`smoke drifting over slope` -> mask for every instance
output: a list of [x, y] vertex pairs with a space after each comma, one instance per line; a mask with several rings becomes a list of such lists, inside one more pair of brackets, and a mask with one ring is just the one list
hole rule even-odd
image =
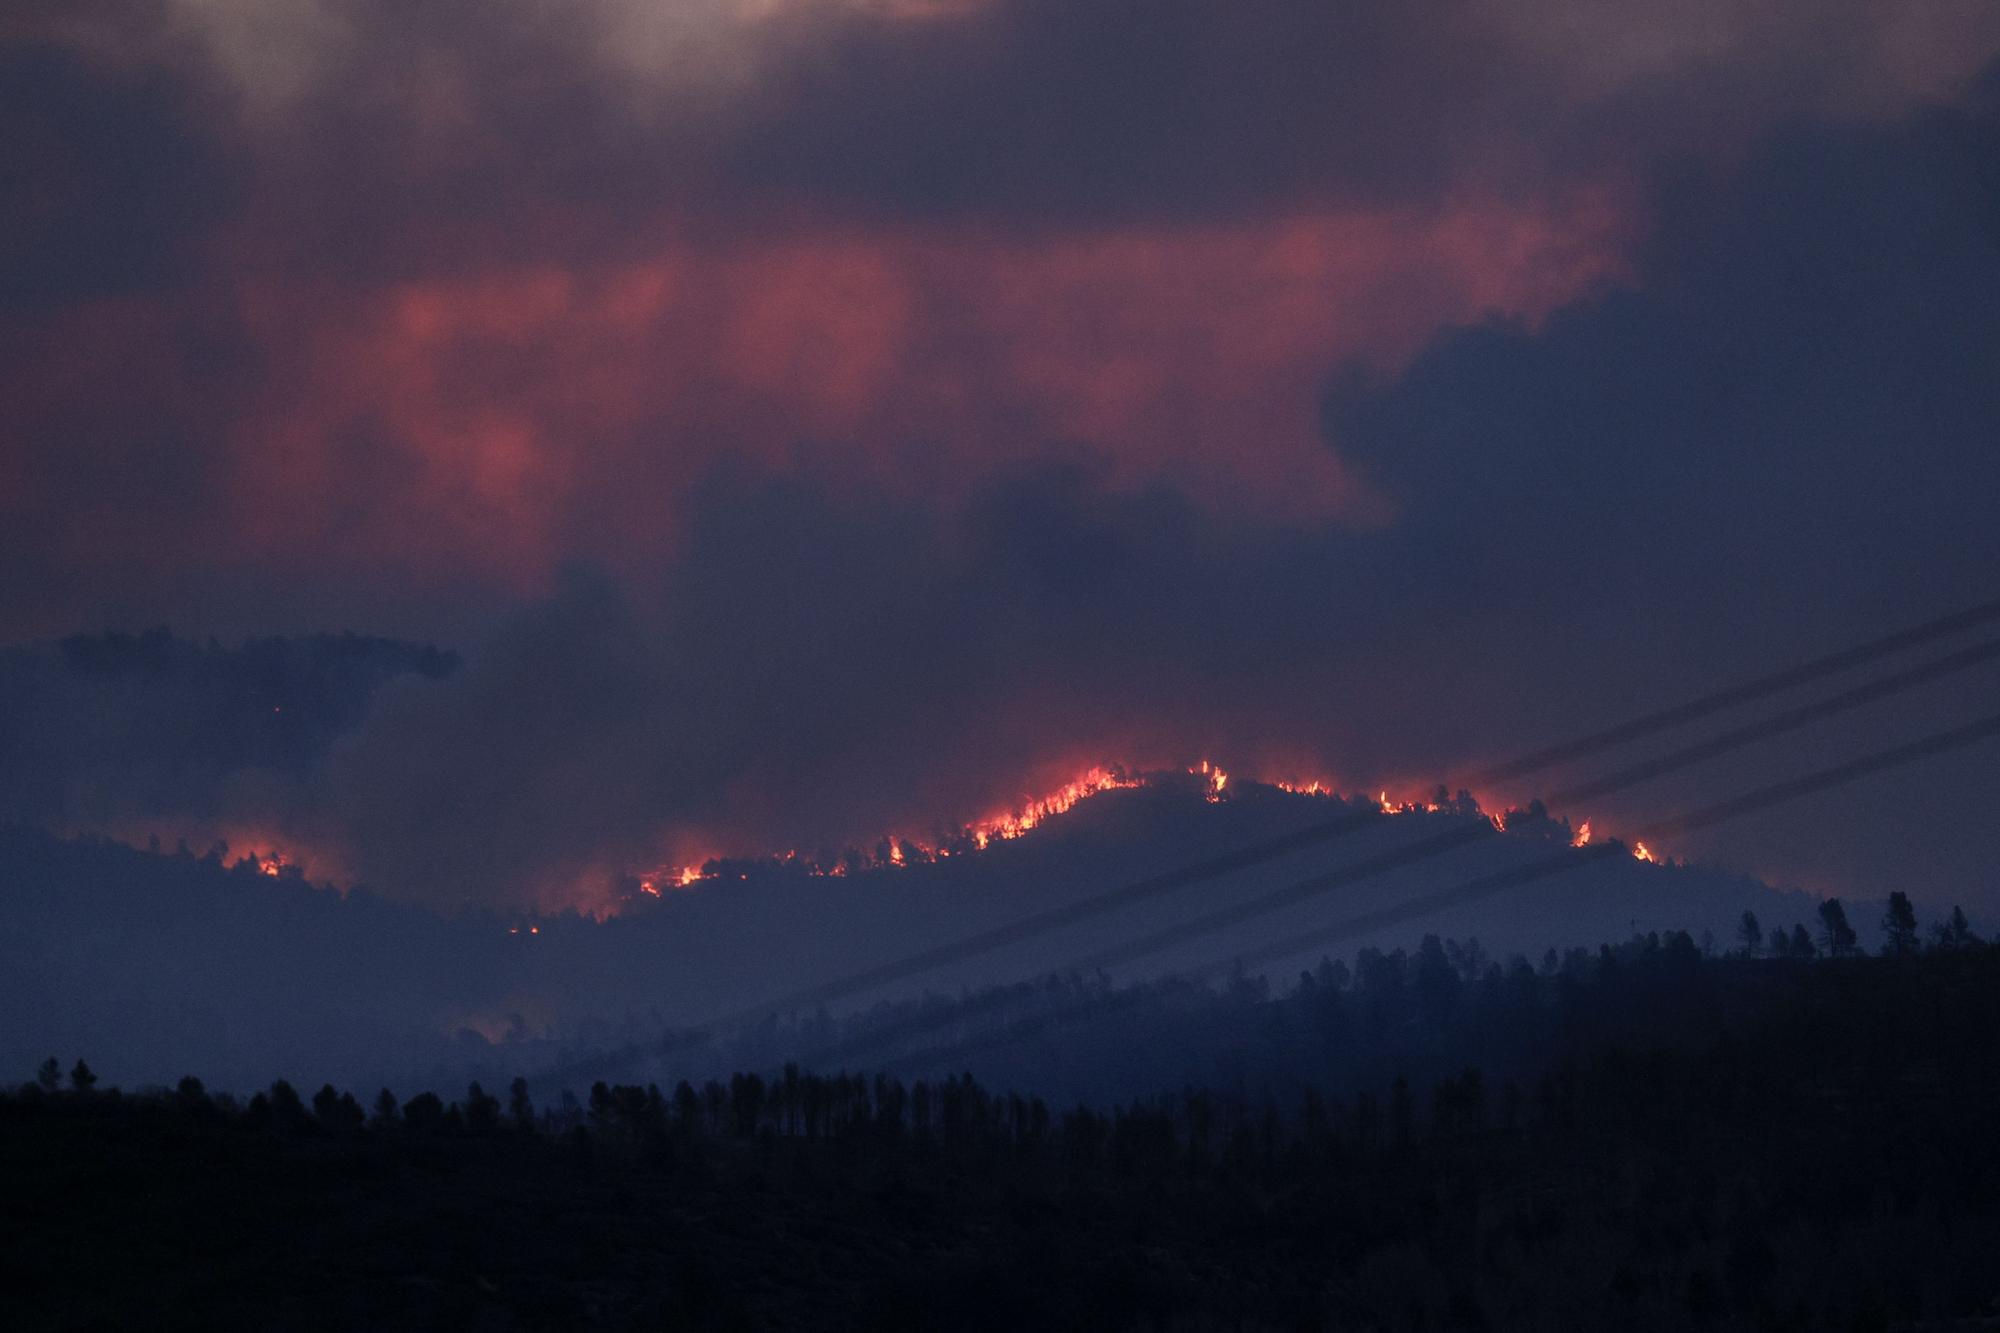
[[[559, 24], [541, 6], [181, 3], [29, 5], [0, 26], [12, 139], [0, 226], [1, 628], [11, 640], [171, 622], [204, 637], [361, 626], [462, 650], [461, 672], [379, 680], [280, 764], [253, 747], [196, 776], [149, 767], [149, 739], [200, 731], [199, 706], [156, 694], [109, 731], [17, 710], [34, 745], [0, 757], [10, 813], [65, 827], [285, 835], [387, 893], [440, 905], [584, 902], [619, 869], [961, 824], [1103, 761], [1169, 767], [1209, 755], [1255, 772], [1405, 788], [1991, 594], [1999, 289], [1994, 9], [1982, 4], [1674, 7], [1452, 4], [732, 4], [587, 6]], [[1992, 892], [1974, 839], [1994, 794], [1978, 759], [1940, 770], [1920, 819], [1873, 787], [1816, 807], [1763, 844], [1700, 842], [1745, 867], [1857, 892], [1893, 874], [1968, 900]], [[1972, 677], [1883, 720], [1903, 733], [1984, 696]], [[135, 777], [49, 784], [45, 772], [111, 772], [129, 749]]]
[[[1097, 794], [1034, 831], [975, 855], [826, 879], [781, 866], [744, 864], [686, 891], [642, 901], [614, 920], [462, 914], [450, 920], [359, 892], [343, 896], [311, 888], [298, 876], [191, 854], [150, 856], [110, 844], [64, 843], [29, 831], [0, 829], [0, 871], [13, 913], [0, 953], [0, 1063], [29, 1068], [52, 1050], [88, 1052], [93, 1066], [123, 1082], [170, 1081], [194, 1066], [224, 1085], [249, 1086], [303, 1073], [369, 1084], [497, 1080], [559, 1068], [618, 1074], [636, 1051], [650, 1060], [670, 1031], [1099, 892], [1107, 886], [1326, 819], [1339, 803], [1231, 781], [1229, 799], [1206, 801], [1202, 781]], [[1776, 929], [1810, 921], [1815, 903], [1738, 877], [1615, 856], [1496, 900], [1470, 903], [1275, 961], [1274, 978], [1366, 946], [1411, 947], [1424, 932], [1481, 941], [1490, 960], [1679, 927], [1726, 937], [1746, 906]], [[1044, 977], [1103, 946], [1267, 892], [1295, 878], [1482, 816], [1451, 811], [1390, 818], [1338, 848], [1289, 857], [842, 996], [833, 1012]], [[1121, 983], [1211, 963], [1486, 871], [1548, 856], [1574, 836], [1560, 823], [1525, 818], [1450, 855], [1115, 966]], [[751, 1028], [733, 1066], [776, 1064], [811, 1035]], [[647, 1076], [698, 1077], [727, 1061], [710, 1049]], [[898, 1043], [919, 1048], [943, 1039], [943, 1028]], [[1157, 1089], [1143, 1081], [1105, 1091], [1123, 1097]], [[894, 1062], [895, 1045], [868, 1058]]]

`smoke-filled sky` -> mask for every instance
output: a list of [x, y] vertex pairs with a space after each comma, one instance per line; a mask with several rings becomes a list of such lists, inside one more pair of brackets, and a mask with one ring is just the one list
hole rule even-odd
[[[0, 34], [0, 642], [165, 624], [194, 637], [356, 630], [456, 649], [461, 670], [392, 674], [299, 763], [240, 760], [196, 784], [91, 782], [29, 803], [53, 824], [260, 829], [313, 849], [345, 873], [425, 901], [575, 902], [593, 876], [677, 857], [835, 841], [970, 819], [1090, 763], [1224, 761], [1267, 774], [1414, 786], [2000, 593], [2000, 12], [1989, 0], [1446, 0], [606, 0], [419, 5], [378, 0], [16, 0]], [[1898, 888], [2000, 909], [1982, 835], [1999, 794], [1993, 754], [1978, 752], [1693, 840], [1685, 852], [1828, 893]], [[1993, 674], [1963, 676], [1848, 727], [1632, 796], [1609, 814], [1640, 821], [1992, 707]], [[56, 690], [19, 738], [104, 705]], [[122, 762], [115, 733], [72, 767], [100, 775]]]

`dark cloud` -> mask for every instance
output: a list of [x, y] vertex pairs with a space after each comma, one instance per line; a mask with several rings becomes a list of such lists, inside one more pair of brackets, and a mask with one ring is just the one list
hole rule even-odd
[[[1255, 624], [1268, 599], [1294, 600], [1268, 580], [1300, 586], [1267, 534], [1231, 540], [1170, 492], [1118, 495], [1075, 464], [1029, 466], [980, 490], [957, 516], [912, 500], [869, 497], [829, 475], [732, 471], [695, 490], [681, 558], [652, 594], [621, 595], [584, 578], [474, 651], [462, 682], [395, 694], [335, 759], [331, 809], [372, 882], [412, 892], [471, 884], [474, 894], [568, 900], [586, 873], [644, 868], [674, 850], [698, 856], [776, 842], [832, 851], [887, 830], [927, 834], [1013, 802], [1024, 773], [1050, 778], [1143, 743], [1149, 755], [1192, 754], [1249, 710], [1223, 697], [1228, 655], [1272, 646]], [[1266, 579], [1265, 601], [1245, 601], [1231, 584], [1247, 575]], [[1271, 622], [1281, 640], [1298, 621]]]
[[611, 870], [640, 864], [656, 849], [659, 821], [689, 800], [674, 766], [676, 701], [661, 691], [660, 654], [615, 588], [576, 574], [561, 594], [517, 617], [480, 649], [463, 675], [441, 687], [412, 679], [384, 692], [363, 730], [343, 741], [329, 758], [319, 823], [351, 855], [357, 877], [403, 895], [450, 907], [538, 902], [551, 906], [586, 902]]
[[2000, 410], [1994, 370], [2000, 350], [2000, 125], [1988, 114], [1938, 109], [1891, 128], [1792, 131], [1733, 171], [1678, 173], [1660, 181], [1634, 287], [1562, 310], [1536, 331], [1496, 323], [1448, 335], [1387, 384], [1348, 379], [1328, 399], [1333, 445], [1370, 472], [1399, 504], [1398, 538], [1443, 559], [1468, 598], [1633, 596], [1701, 605], [1732, 583], [1754, 596], [1787, 581], [1907, 595], [1916, 570], [1935, 592], [1970, 596], [1991, 566], [1993, 531], [1977, 517], [2000, 478], [1990, 441]]
[[[146, 7], [63, 48], [15, 46], [7, 99], [31, 130], [8, 151], [6, 394], [2, 555], [31, 576], [5, 594], [10, 625], [94, 618], [113, 587], [150, 622], [163, 604], [397, 623], [467, 607], [464, 676], [389, 686], [298, 788], [314, 828], [395, 891], [510, 901], [666, 850], [809, 843], [979, 813], [1076, 761], [1312, 763], [1343, 779], [1421, 778], [1735, 675], [1991, 593], [1996, 395], [1995, 143], [1991, 109], [1920, 105], [1991, 42], [1990, 11], [1946, 6], [1919, 42], [1880, 4], [1621, 13], [1628, 29], [1569, 5], [1076, 4], [1003, 0], [920, 21], [852, 5], [795, 5], [752, 25], [707, 6], [670, 31], [656, 6], [600, 6], [572, 22], [539, 7], [273, 6], [252, 30], [233, 6]], [[1381, 494], [1360, 494], [1312, 444], [1309, 396], [1323, 366], [1354, 355], [1326, 402], [1330, 442]], [[1440, 322], [1513, 312], [1451, 333], [1408, 359]]]
[[[796, 0], [754, 17], [717, 0], [666, 9], [608, 0], [554, 14], [540, 6], [423, 7], [368, 0], [321, 6], [280, 0], [252, 18], [234, 5], [103, 4], [25, 24], [45, 45], [19, 51], [13, 89], [34, 135], [14, 150], [39, 199], [68, 172], [62, 229], [26, 212], [16, 235], [42, 235], [101, 274], [164, 263], [162, 247], [135, 244], [136, 226], [172, 236], [247, 196], [250, 232], [234, 237], [239, 259], [355, 275], [433, 276], [503, 259], [642, 254], [665, 226], [703, 234], [813, 230], [832, 220], [953, 219], [1012, 228], [1214, 218], [1328, 207], [1439, 207], [1476, 190], [1539, 196], [1567, 181], [1613, 177], [1663, 152], [1727, 153], [1790, 117], [1894, 110], [1943, 92], [2000, 38], [1990, 6], [1941, 3], [1920, 19], [1866, 0], [1798, 7], [1767, 3], [1674, 14], [1539, 4], [1166, 0], [1162, 3], [989, 0], [920, 20], [875, 6]], [[89, 55], [89, 70], [48, 43], [57, 39]]]
[[9, 128], [0, 148], [0, 311], [52, 306], [184, 282], [202, 270], [200, 248], [208, 229], [226, 216], [241, 187], [213, 138], [217, 128], [184, 71], [154, 69], [114, 72], [95, 67], [58, 45], [0, 46], [0, 118]]
[[401, 675], [440, 680], [457, 668], [457, 657], [430, 647], [352, 635], [254, 639], [232, 646], [190, 641], [159, 627], [140, 634], [83, 635], [0, 653], [0, 821], [32, 821], [59, 827], [108, 827], [133, 838], [149, 827], [195, 836], [198, 829], [255, 829], [275, 838], [305, 814], [302, 784], [320, 769], [333, 742], [359, 725], [379, 689]]
[[1534, 115], [1532, 91], [1549, 74], [1470, 18], [1464, 5], [1304, 4], [1275, 0], [1220, 6], [1198, 0], [1078, 5], [1049, 0], [1010, 0], [981, 7], [964, 22], [903, 25], [882, 22], [825, 24], [806, 56], [786, 63], [749, 107], [724, 170], [747, 185], [895, 211], [976, 213], [1020, 218], [1207, 215], [1312, 196], [1428, 198], [1494, 138]]
[[[1327, 400], [1330, 437], [1397, 506], [1386, 528], [1357, 532], [1217, 513], [1170, 486], [1124, 487], [1088, 452], [1018, 462], [951, 496], [879, 487], [835, 450], [714, 468], [679, 501], [675, 558], [640, 580], [581, 578], [474, 646], [462, 679], [393, 688], [338, 752], [317, 798], [319, 827], [357, 856], [362, 877], [401, 892], [505, 902], [571, 894], [657, 855], [838, 843], [973, 818], [1068, 767], [1111, 759], [1170, 765], [1208, 756], [1365, 782], [1429, 778], [1801, 656], [1801, 642], [1836, 646], [1983, 596], [2000, 550], [1990, 520], [2000, 292], [1990, 112], [1937, 109], [1889, 127], [1795, 130], [1738, 167], [1664, 175], [1632, 287], [1565, 307], [1538, 328], [1493, 323], [1449, 334], [1394, 377], [1348, 372]], [[1981, 789], [1964, 767], [1945, 785], [1972, 800]]]
[[[1392, 380], [1340, 375], [1327, 401], [1330, 440], [1395, 498], [1400, 580], [1428, 616], [1486, 620], [1482, 670], [1535, 732], [1571, 730], [1565, 708], [1608, 719], [1629, 710], [1619, 699], [1667, 699], [1802, 656], [1802, 641], [1835, 647], [1993, 596], [2000, 537], [1990, 518], [2000, 467], [1992, 446], [2000, 413], [2000, 124], [1989, 107], [1929, 110], [1892, 125], [1800, 128], [1779, 136], [1737, 167], [1663, 173], [1633, 287], [1561, 310], [1537, 330], [1494, 323], [1448, 335]], [[1978, 880], [1977, 855], [1963, 840], [1916, 833], [1886, 814], [1879, 792], [1823, 806], [1798, 824], [1837, 831], [1792, 861], [1804, 874], [1911, 875], [1968, 885]], [[1916, 779], [1928, 816], [1971, 827], [1992, 800], [1990, 756], [1974, 755]], [[1970, 716], [1990, 702], [1990, 681], [1981, 675], [1881, 724], [1907, 730], [1933, 716]], [[1774, 846], [1810, 841], [1754, 829]]]

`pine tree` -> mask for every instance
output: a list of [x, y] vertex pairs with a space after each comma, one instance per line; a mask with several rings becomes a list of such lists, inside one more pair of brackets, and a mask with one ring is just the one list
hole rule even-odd
[[1822, 924], [1822, 940], [1827, 953], [1834, 958], [1850, 957], [1857, 949], [1857, 936], [1847, 919], [1841, 899], [1834, 897], [1826, 899], [1820, 906], [1819, 913]]
[[512, 1081], [509, 1092], [509, 1113], [518, 1128], [525, 1130], [533, 1127], [534, 1119], [534, 1109], [529, 1093], [529, 1086], [524, 1077], [517, 1076]]
[[1934, 923], [1932, 930], [1936, 948], [1947, 950], [1953, 950], [1976, 946], [1982, 942], [1972, 933], [1969, 922], [1960, 906], [1954, 906], [1950, 917], [1946, 922]]
[[1916, 953], [1918, 945], [1918, 928], [1916, 915], [1908, 896], [1899, 890], [1890, 894], [1882, 923], [1885, 940], [1883, 950], [1884, 956], [1903, 957]]
[[1742, 915], [1738, 930], [1738, 935], [1743, 944], [1743, 953], [1746, 958], [1753, 958], [1761, 952], [1763, 943], [1763, 931], [1754, 911], [1745, 910]]

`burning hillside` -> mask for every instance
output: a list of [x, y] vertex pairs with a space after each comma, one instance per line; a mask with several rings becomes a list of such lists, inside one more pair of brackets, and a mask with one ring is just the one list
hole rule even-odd
[[[1437, 786], [1427, 797], [1396, 799], [1384, 788], [1373, 797], [1342, 792], [1337, 783], [1322, 779], [1241, 778], [1206, 759], [1185, 768], [1147, 770], [1122, 764], [1097, 764], [1050, 791], [956, 828], [925, 835], [888, 831], [869, 844], [852, 843], [835, 852], [803, 853], [795, 848], [781, 853], [717, 854], [697, 862], [659, 867], [624, 881], [621, 902], [628, 903], [723, 880], [744, 879], [757, 870], [786, 870], [812, 877], [838, 877], [931, 864], [974, 855], [997, 843], [1019, 839], [1094, 797], [1108, 792], [1141, 789], [1198, 793], [1203, 802], [1215, 806], [1253, 792], [1356, 808], [1374, 807], [1385, 818], [1421, 815], [1484, 817], [1500, 832], [1520, 831], [1526, 824], [1557, 824], [1572, 846], [1583, 847], [1593, 840], [1592, 820], [1584, 819], [1572, 828], [1567, 819], [1552, 819], [1538, 800], [1523, 807], [1490, 808], [1470, 792]], [[1654, 863], [1660, 859], [1645, 843], [1635, 843], [1630, 851], [1636, 860]]]

